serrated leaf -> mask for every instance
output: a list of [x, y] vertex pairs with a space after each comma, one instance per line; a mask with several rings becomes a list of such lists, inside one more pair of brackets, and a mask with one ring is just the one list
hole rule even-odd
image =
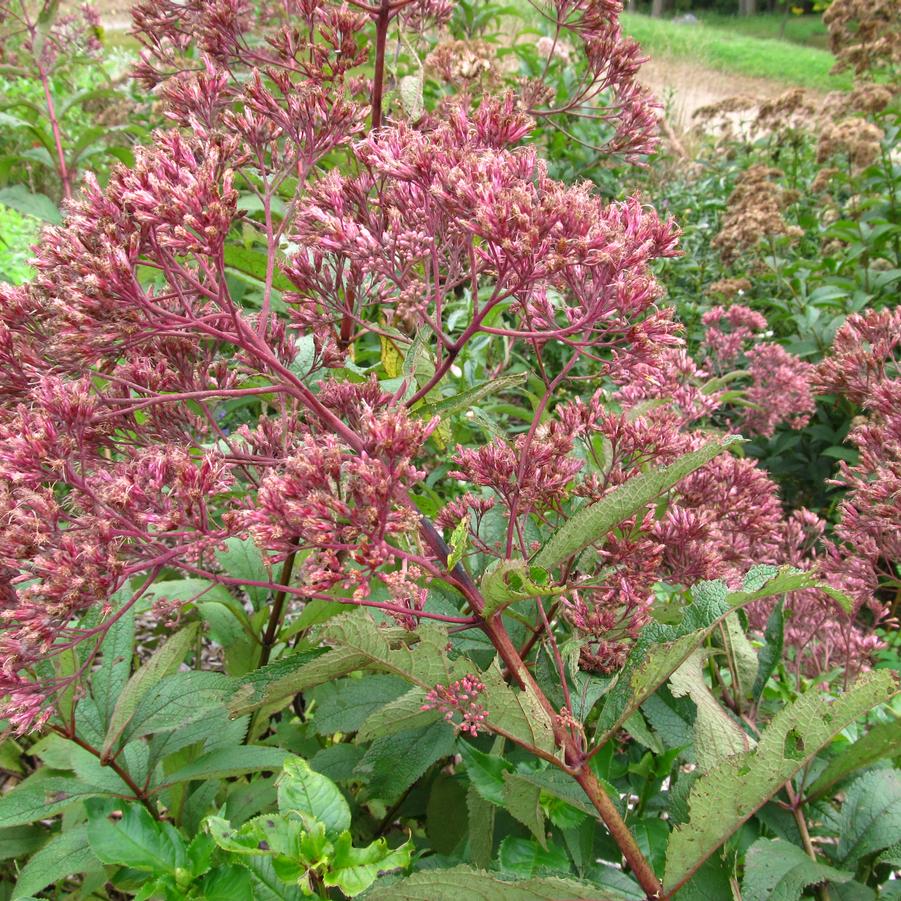
[[[91, 691], [104, 724], [108, 725], [110, 717], [117, 701], [127, 683], [131, 670], [134, 639], [134, 627], [135, 609], [133, 605], [109, 628], [103, 643], [101, 662], [91, 680]], [[120, 597], [120, 602], [126, 600]]]
[[503, 805], [507, 812], [528, 828], [542, 848], [547, 848], [547, 839], [544, 828], [544, 814], [540, 803], [541, 789], [537, 786], [525, 780], [518, 778], [516, 773], [506, 772], [502, 775], [504, 780], [503, 795]]
[[780, 711], [762, 734], [757, 747], [748, 753], [727, 758], [693, 784], [689, 797], [689, 821], [671, 832], [664, 882], [667, 891], [673, 891], [683, 884], [711, 854], [811, 759], [834, 736], [876, 705], [883, 702], [895, 689], [896, 682], [892, 674], [885, 671], [873, 671], [859, 678], [848, 691], [834, 699], [814, 690], [808, 692]]
[[464, 898], [468, 901], [558, 901], [565, 898], [570, 900], [603, 898], [607, 901], [616, 901], [626, 897], [612, 889], [604, 888], [600, 890], [597, 886], [571, 879], [548, 877], [537, 877], [525, 880], [507, 880], [496, 874], [462, 865], [448, 869], [434, 869], [421, 871], [405, 879], [389, 882], [374, 889], [367, 897], [367, 901], [459, 901]]
[[422, 727], [442, 717], [441, 712], [435, 709], [423, 709], [426, 693], [424, 689], [415, 686], [404, 694], [375, 711], [364, 721], [357, 734], [357, 741], [369, 741], [384, 735], [389, 735], [401, 730]]
[[377, 716], [380, 709], [403, 696], [410, 687], [401, 678], [391, 675], [367, 674], [362, 678], [347, 678], [324, 683], [309, 691], [309, 700], [316, 702], [312, 720], [313, 728], [318, 735], [332, 735], [336, 733], [355, 733], [370, 717]]
[[111, 753], [121, 737], [144, 695], [165, 676], [175, 671], [193, 645], [197, 630], [197, 624], [190, 624], [168, 639], [131, 678], [118, 698], [112, 713], [102, 749], [102, 759], [109, 759]]
[[297, 811], [307, 814], [324, 825], [329, 836], [336, 836], [350, 828], [351, 822], [350, 808], [339, 788], [325, 776], [312, 770], [306, 761], [297, 757], [289, 757], [284, 763], [282, 774], [277, 781], [278, 789], [278, 804], [280, 812]]
[[[250, 249], [228, 241], [223, 250], [224, 263], [227, 269], [233, 270], [252, 284], [258, 287], [265, 286], [268, 258], [267, 254], [261, 250]], [[271, 283], [274, 289], [280, 292], [290, 291], [294, 288], [291, 282], [276, 265], [273, 273]]]
[[83, 783], [80, 779], [70, 776], [50, 775], [45, 771], [40, 770], [0, 797], [0, 828], [23, 825], [51, 817], [74, 802], [110, 794], [106, 789]]
[[901, 750], [901, 718], [890, 722], [880, 723], [870, 728], [866, 734], [833, 758], [805, 792], [805, 798], [810, 801], [818, 800], [852, 773], [881, 759], [896, 756]]
[[752, 696], [756, 701], [762, 694], [767, 682], [781, 659], [784, 642], [784, 602], [781, 598], [774, 607], [767, 621], [764, 636], [765, 643], [758, 653], [758, 669], [752, 691]]
[[[327, 653], [325, 649], [317, 648], [290, 654], [243, 676], [238, 680], [228, 706], [230, 716], [234, 718], [252, 711], [266, 703], [265, 697], [268, 690], [273, 684], [286, 681], [291, 675]], [[292, 693], [288, 692], [282, 697], [290, 697]]]
[[737, 682], [735, 690], [740, 698], [750, 698], [758, 675], [758, 661], [756, 652], [745, 634], [737, 613], [730, 613], [725, 618], [722, 624], [722, 632], [723, 642], [731, 663], [730, 671], [734, 672]]
[[703, 650], [697, 650], [670, 677], [669, 684], [672, 695], [677, 698], [687, 696], [695, 703], [697, 711], [693, 734], [695, 757], [701, 770], [706, 772], [724, 758], [748, 751], [755, 743], [723, 709], [704, 680], [703, 663], [707, 656]]
[[277, 748], [248, 745], [244, 746], [218, 749], [203, 755], [164, 777], [161, 781], [161, 787], [197, 780], [220, 779], [251, 773], [280, 770], [289, 752]]
[[126, 807], [120, 820], [112, 821], [108, 818], [105, 804], [90, 812], [87, 833], [93, 854], [105, 864], [124, 866], [157, 875], [168, 873], [174, 876], [176, 869], [185, 867], [187, 843], [172, 824], [157, 822], [141, 804], [131, 804]]
[[742, 889], [742, 901], [798, 901], [805, 887], [828, 881], [841, 883], [850, 881], [854, 874], [842, 872], [812, 859], [799, 847], [783, 840], [760, 838], [749, 849], [746, 856]]
[[551, 536], [532, 561], [535, 565], [548, 569], [558, 565], [590, 545], [601, 541], [614, 527], [640, 510], [691, 473], [731, 446], [735, 446], [742, 439], [729, 436], [682, 456], [670, 465], [648, 471], [625, 482], [599, 501], [582, 508]]
[[94, 870], [101, 870], [101, 864], [92, 851], [88, 841], [86, 828], [84, 824], [71, 827], [57, 834], [39, 850], [31, 856], [20, 871], [10, 901], [16, 901], [35, 894], [58, 880]]
[[436, 762], [453, 754], [456, 746], [456, 738], [453, 728], [442, 720], [422, 728], [406, 730], [376, 739], [371, 745], [354, 771], [355, 777], [366, 782], [369, 795], [380, 799], [390, 804], [395, 801]]
[[554, 752], [555, 740], [550, 716], [535, 696], [533, 689], [517, 690], [508, 685], [503, 678], [497, 659], [495, 659], [486, 671], [482, 672], [482, 680], [485, 687], [480, 699], [488, 714], [487, 725], [489, 729], [493, 726], [504, 731], [505, 737], [513, 739], [527, 747], [535, 747], [547, 752]]
[[901, 840], [901, 771], [893, 769], [876, 769], [861, 776], [848, 787], [842, 809], [836, 860], [841, 865], [854, 867], [861, 858], [891, 846]]

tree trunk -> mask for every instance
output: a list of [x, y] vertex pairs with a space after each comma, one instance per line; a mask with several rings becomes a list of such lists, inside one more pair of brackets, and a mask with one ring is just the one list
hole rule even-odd
[[668, 0], [652, 0], [651, 12], [651, 16], [655, 18], [660, 18], [667, 11], [669, 4]]

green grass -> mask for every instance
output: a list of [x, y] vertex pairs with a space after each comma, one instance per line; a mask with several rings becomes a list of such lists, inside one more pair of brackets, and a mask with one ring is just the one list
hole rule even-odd
[[790, 15], [786, 18], [782, 13], [762, 14], [741, 17], [707, 12], [699, 12], [698, 16], [705, 25], [722, 29], [750, 37], [785, 41], [794, 44], [822, 49], [828, 49], [829, 42], [827, 30], [820, 15]]
[[701, 66], [726, 73], [769, 79], [790, 86], [797, 86], [820, 91], [850, 89], [853, 80], [849, 74], [830, 75], [835, 60], [827, 51], [782, 40], [749, 36], [730, 27], [719, 27], [707, 24], [686, 25], [638, 14], [624, 14], [620, 17], [625, 32], [637, 40], [647, 54], [656, 59], [669, 57], [688, 60]]
[[37, 239], [40, 223], [32, 217], [23, 215], [16, 211], [0, 204], [0, 282], [5, 281], [19, 284], [30, 278], [33, 273], [26, 261], [32, 256], [31, 246]]

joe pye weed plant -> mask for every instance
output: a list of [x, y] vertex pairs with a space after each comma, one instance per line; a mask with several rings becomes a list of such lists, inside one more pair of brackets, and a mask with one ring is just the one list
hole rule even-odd
[[[140, 897], [605, 898], [688, 898], [742, 883], [746, 898], [766, 897], [774, 872], [788, 898], [814, 884], [878, 886], [897, 855], [898, 810], [871, 828], [876, 801], [898, 805], [895, 771], [877, 767], [839, 791], [898, 739], [886, 708], [869, 734], [854, 724], [896, 691], [892, 673], [867, 667], [876, 644], [865, 625], [888, 615], [873, 577], [845, 534], [827, 542], [808, 515], [784, 516], [773, 483], [742, 451], [725, 406], [740, 397], [725, 377], [689, 356], [651, 265], [677, 253], [678, 229], [637, 198], [607, 204], [587, 185], [553, 181], [529, 134], [597, 120], [606, 153], [638, 162], [654, 149], [655, 106], [635, 81], [641, 55], [619, 31], [616, 2], [561, 0], [543, 10], [552, 44], [541, 77], [505, 73], [489, 94], [424, 88], [424, 60], [453, 5], [443, 0], [262, 4], [153, 1], [135, 9], [136, 33], [144, 48], [136, 75], [161, 98], [171, 122], [102, 188], [88, 175], [62, 226], [43, 232], [31, 284], [0, 288], [3, 412], [0, 420], [3, 713], [20, 744], [45, 764], [0, 800], [0, 824], [32, 848], [46, 837], [27, 825], [65, 810], [63, 825], [20, 872], [18, 898], [78, 872], [82, 897], [111, 885]], [[821, 618], [814, 638], [787, 646], [785, 620], [793, 599]], [[816, 848], [807, 819], [847, 818], [837, 848]], [[801, 388], [771, 416], [803, 423], [811, 401]], [[561, 64], [571, 68], [568, 101], [545, 80]], [[830, 748], [837, 735], [859, 739], [848, 766]], [[432, 819], [425, 831], [404, 825], [405, 804]], [[800, 368], [758, 351], [759, 371]], [[897, 343], [888, 342], [879, 366], [889, 381]], [[850, 675], [836, 687], [826, 671], [838, 661]], [[554, 57], [564, 40], [581, 59]], [[788, 646], [796, 679], [779, 661]]]

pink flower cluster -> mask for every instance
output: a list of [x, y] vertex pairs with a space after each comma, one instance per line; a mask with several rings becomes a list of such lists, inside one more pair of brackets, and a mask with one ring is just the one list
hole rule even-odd
[[[488, 713], [477, 699], [485, 690], [485, 685], [474, 676], [468, 675], [446, 687], [440, 684], [428, 692], [421, 708], [423, 711], [437, 710], [443, 713], [446, 721], [454, 724], [458, 731], [465, 732], [474, 737], [479, 733], [488, 717]], [[456, 724], [455, 719], [458, 715], [462, 716], [462, 721]]]
[[771, 437], [780, 423], [801, 430], [808, 422], [816, 407], [811, 385], [814, 370], [813, 366], [788, 353], [784, 348], [774, 342], [759, 342], [748, 347], [767, 326], [766, 319], [759, 313], [738, 303], [727, 308], [715, 307], [703, 315], [702, 320], [707, 327], [703, 347], [712, 366], [721, 373], [729, 373], [744, 359], [752, 383], [744, 394], [749, 405], [738, 420], [738, 428], [745, 433]]

